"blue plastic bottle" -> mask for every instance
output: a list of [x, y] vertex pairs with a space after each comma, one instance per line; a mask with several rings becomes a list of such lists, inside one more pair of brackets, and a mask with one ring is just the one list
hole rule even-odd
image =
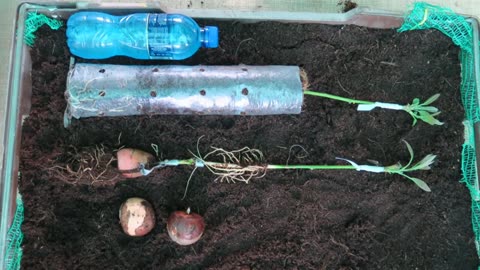
[[152, 59], [181, 60], [192, 56], [200, 47], [209, 48], [218, 48], [218, 29], [214, 26], [208, 26], [200, 28], [196, 22], [190, 18], [180, 14], [163, 14], [141, 13], [124, 16], [115, 16], [98, 12], [80, 12], [72, 15], [67, 22], [67, 43], [72, 54], [87, 59], [103, 59], [119, 55], [140, 59]]

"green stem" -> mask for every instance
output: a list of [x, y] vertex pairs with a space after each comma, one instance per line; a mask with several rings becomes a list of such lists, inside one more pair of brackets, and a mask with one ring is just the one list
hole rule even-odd
[[346, 102], [352, 104], [372, 104], [375, 102], [359, 100], [347, 98], [326, 93], [313, 91], [306, 90], [305, 89], [304, 94], [309, 95], [322, 97], [331, 99], [339, 101]]
[[267, 169], [299, 169], [320, 170], [346, 170], [355, 169], [355, 167], [351, 165], [267, 165]]
[[[266, 169], [278, 170], [283, 169], [294, 169], [315, 170], [348, 170], [357, 169], [351, 165], [283, 165], [267, 164]], [[212, 161], [201, 161], [206, 165], [223, 165], [226, 167], [240, 167], [242, 166], [234, 163], [210, 162]], [[195, 165], [197, 159], [186, 159], [184, 160], [178, 160], [178, 165]]]
[[[266, 169], [278, 170], [285, 169], [294, 169], [315, 170], [346, 170], [355, 169], [355, 167], [351, 165], [282, 165], [267, 164]], [[227, 167], [229, 165], [233, 167], [241, 167], [240, 165], [233, 163], [226, 163], [216, 162], [204, 161], [204, 164], [209, 165], [223, 165]]]
[[182, 165], [194, 165], [195, 163], [195, 159], [186, 159], [185, 160], [181, 160], [177, 161], [180, 162], [177, 164]]

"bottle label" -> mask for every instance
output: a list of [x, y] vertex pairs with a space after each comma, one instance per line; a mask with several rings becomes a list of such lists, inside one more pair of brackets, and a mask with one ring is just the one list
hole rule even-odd
[[166, 14], [150, 14], [148, 18], [148, 29], [147, 27], [148, 35], [148, 46], [150, 57], [171, 58], [172, 54], [172, 48], [170, 42], [170, 37], [168, 19]]

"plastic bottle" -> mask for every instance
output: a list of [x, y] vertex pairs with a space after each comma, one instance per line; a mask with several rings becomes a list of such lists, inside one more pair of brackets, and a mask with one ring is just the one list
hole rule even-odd
[[196, 22], [190, 18], [180, 14], [164, 14], [142, 13], [120, 16], [115, 16], [99, 12], [80, 12], [72, 15], [67, 22], [67, 43], [72, 54], [87, 59], [104, 59], [119, 55], [140, 59], [153, 59], [180, 60], [192, 56], [200, 47], [209, 48], [218, 48], [218, 29], [214, 26], [207, 26], [200, 28]]

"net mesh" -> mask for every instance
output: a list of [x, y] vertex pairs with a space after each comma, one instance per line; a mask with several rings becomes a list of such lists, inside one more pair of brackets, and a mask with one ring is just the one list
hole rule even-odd
[[404, 22], [398, 31], [400, 32], [412, 30], [419, 30], [435, 28], [451, 38], [453, 42], [463, 50], [472, 53], [472, 28], [465, 18], [456, 14], [450, 9], [436, 6], [421, 2], [415, 4], [413, 9], [410, 14], [406, 17]]
[[465, 111], [466, 120], [463, 122], [465, 129], [464, 142], [462, 152], [462, 178], [461, 182], [465, 183], [470, 193], [472, 199], [471, 212], [471, 217], [477, 251], [477, 254], [480, 258], [480, 199], [475, 145], [474, 128], [475, 123], [479, 122], [479, 107], [477, 101], [477, 92], [476, 87], [474, 53], [473, 28], [471, 24], [462, 16], [455, 14], [451, 9], [439, 7], [424, 3], [416, 3], [412, 11], [405, 19], [404, 23], [399, 30], [400, 32], [404, 31], [424, 29], [437, 29], [452, 39], [453, 42], [460, 47], [461, 75], [461, 83], [460, 88], [462, 101]]
[[20, 264], [23, 252], [22, 251], [21, 245], [23, 238], [23, 234], [21, 230], [21, 225], [23, 221], [24, 217], [24, 209], [22, 200], [20, 194], [17, 194], [16, 204], [17, 206], [14, 218], [11, 226], [8, 232], [7, 237], [6, 265], [8, 270], [16, 270], [20, 269]]
[[[477, 96], [476, 89], [476, 85], [473, 53], [466, 52], [462, 50], [460, 55], [462, 72], [461, 85], [460, 84], [462, 102], [464, 106], [466, 114], [466, 118], [474, 123], [478, 122], [480, 118], [479, 115], [479, 108], [476, 101]], [[470, 134], [474, 134], [471, 131]]]
[[62, 25], [60, 21], [50, 18], [42, 14], [39, 14], [35, 12], [31, 12], [30, 14], [29, 12], [25, 23], [24, 38], [24, 42], [29, 46], [33, 46], [35, 39], [36, 38], [35, 33], [42, 25], [47, 24], [51, 29], [55, 30], [59, 29]]
[[[474, 124], [480, 120], [479, 107], [476, 101], [476, 85], [474, 64], [472, 27], [468, 21], [463, 17], [454, 13], [451, 9], [439, 7], [424, 3], [416, 3], [411, 13], [406, 16], [404, 23], [398, 31], [402, 32], [404, 31], [428, 29], [436, 29], [440, 31], [451, 38], [455, 44], [461, 48], [461, 95], [466, 114], [465, 127], [465, 140], [462, 152], [462, 173], [463, 177], [461, 181], [467, 186], [472, 198], [471, 214], [472, 224], [475, 235], [475, 241], [477, 249], [477, 253], [480, 258], [480, 196], [478, 186], [475, 145], [474, 136]], [[17, 197], [17, 207], [14, 219], [11, 227], [8, 232], [7, 269], [11, 270], [16, 269], [20, 269], [20, 265], [22, 254], [21, 244], [23, 237], [21, 230], [21, 225], [23, 221], [23, 204], [19, 194]], [[25, 34], [24, 38], [27, 45], [32, 46], [35, 40], [35, 31], [44, 24], [55, 30], [62, 26], [61, 22], [36, 13], [30, 13], [25, 23]]]

